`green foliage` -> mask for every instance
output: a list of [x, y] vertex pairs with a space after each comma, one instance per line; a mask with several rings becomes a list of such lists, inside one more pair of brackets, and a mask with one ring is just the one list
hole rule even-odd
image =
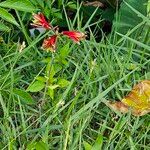
[[[103, 101], [120, 99], [126, 95], [134, 84], [143, 79], [150, 79], [150, 45], [149, 47], [150, 40], [149, 35], [150, 33], [148, 11], [144, 1], [126, 1], [122, 3], [118, 11], [114, 2], [108, 5], [107, 9], [96, 8], [92, 6], [91, 14], [88, 11], [89, 7], [84, 7], [75, 1], [61, 1], [63, 0], [53, 1], [30, 0], [32, 1], [4, 1], [0, 3], [1, 16], [0, 31], [0, 136], [0, 149], [24, 149], [29, 150], [34, 149], [38, 150], [57, 149], [69, 150], [78, 149], [92, 150], [101, 149], [150, 149], [148, 132], [150, 132], [149, 115], [141, 117], [135, 117], [130, 114], [123, 115], [114, 113], [103, 104]], [[41, 49], [41, 45], [44, 38], [52, 34], [47, 32], [40, 34], [36, 37], [31, 37], [28, 32], [31, 19], [31, 12], [39, 10], [45, 14], [52, 24], [57, 25], [61, 25], [60, 30], [68, 28], [73, 30], [80, 29], [80, 31], [84, 31], [88, 29], [88, 39], [82, 42], [78, 45], [60, 38], [60, 41], [55, 54], [45, 52]], [[101, 30], [105, 20], [113, 21], [113, 14], [117, 11], [114, 22], [118, 24], [108, 37]], [[102, 33], [99, 44], [96, 40], [97, 33]], [[24, 40], [26, 47], [20, 51], [20, 46]], [[1, 4], [8, 4], [8, 2], [13, 4], [2, 8]], [[27, 2], [27, 7], [22, 7]], [[9, 27], [12, 32], [7, 32]], [[85, 11], [89, 13], [87, 17]], [[119, 35], [119, 39], [115, 38]]]
[[9, 27], [2, 23], [0, 23], [0, 31], [5, 31], [7, 32], [11, 29]]
[[0, 17], [5, 20], [17, 26], [19, 26], [19, 25], [16, 21], [14, 17], [9, 13], [8, 12], [8, 11], [2, 8], [0, 8]]
[[[49, 95], [51, 99], [54, 99], [55, 94], [56, 90], [56, 89], [63, 88], [67, 87], [70, 83], [70, 82], [62, 77], [59, 77], [60, 72], [63, 71], [63, 67], [62, 69], [61, 65], [68, 65], [66, 58], [68, 56], [69, 52], [69, 43], [63, 47], [59, 50], [63, 50], [59, 53], [61, 54], [56, 55], [56, 58], [53, 58], [54, 60], [48, 58], [43, 60], [42, 62], [48, 63], [47, 64], [45, 72], [45, 75], [43, 76], [37, 76], [35, 81], [28, 86], [27, 91], [34, 92], [38, 92], [45, 88], [45, 91], [48, 87], [47, 95]], [[68, 52], [66, 53], [64, 52], [68, 50]], [[62, 75], [65, 76], [65, 75], [66, 74]]]
[[0, 7], [8, 8], [17, 10], [22, 11], [28, 12], [32, 12], [36, 11], [36, 9], [34, 5], [28, 0], [7, 0], [5, 1], [0, 3]]
[[[37, 10], [35, 6], [28, 0], [5, 0], [7, 1], [0, 2], [0, 18], [2, 18], [2, 19], [15, 25], [18, 27], [19, 27], [19, 25], [16, 20], [11, 13], [9, 13], [7, 9], [5, 9], [3, 8], [13, 9], [21, 11], [30, 12], [35, 12]], [[2, 22], [0, 25], [0, 30], [3, 31], [10, 31], [10, 28], [4, 24]]]
[[28, 93], [23, 90], [18, 89], [14, 89], [13, 92], [13, 93], [21, 98], [25, 103], [30, 104], [34, 104], [35, 102], [29, 93]]
[[[117, 12], [115, 16], [114, 25], [115, 31], [120, 33], [125, 34], [130, 30], [132, 29], [139, 24], [144, 21], [140, 14], [144, 15], [142, 16], [147, 16], [147, 4], [148, 0], [137, 0], [139, 1], [131, 0], [127, 0], [123, 1], [118, 12]], [[133, 9], [137, 9], [135, 10], [139, 13], [134, 12]], [[143, 26], [139, 27], [141, 28], [143, 28]], [[139, 28], [137, 29], [140, 30]]]
[[103, 141], [103, 136], [102, 135], [98, 135], [98, 136], [92, 148], [92, 150], [95, 150], [102, 149]]
[[33, 92], [37, 92], [42, 90], [45, 86], [44, 82], [38, 81], [34, 81], [36, 82], [31, 83], [29, 87], [28, 86], [27, 91]]
[[34, 142], [30, 144], [27, 145], [27, 149], [25, 150], [34, 150], [32, 149], [37, 150], [49, 150], [49, 148], [46, 143], [42, 142], [44, 141], [40, 141], [38, 142]]
[[91, 150], [92, 148], [92, 146], [88, 143], [84, 141], [83, 143], [85, 150]]
[[93, 145], [92, 147], [89, 143], [88, 143], [84, 141], [83, 143], [85, 150], [102, 150], [103, 138], [103, 136], [101, 135], [99, 135], [96, 140], [94, 144]]

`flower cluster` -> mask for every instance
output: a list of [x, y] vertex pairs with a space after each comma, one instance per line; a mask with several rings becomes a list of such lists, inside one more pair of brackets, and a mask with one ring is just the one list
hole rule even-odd
[[37, 13], [39, 14], [33, 14], [33, 19], [34, 19], [32, 24], [30, 25], [37, 27], [42, 27], [46, 29], [47, 30], [52, 30], [54, 31], [54, 35], [51, 36], [46, 39], [44, 39], [42, 46], [43, 49], [47, 51], [55, 52], [56, 50], [57, 40], [59, 35], [63, 35], [69, 38], [75, 42], [75, 43], [79, 44], [81, 40], [85, 39], [86, 35], [84, 33], [77, 31], [63, 31], [60, 33], [58, 32], [58, 28], [53, 28], [53, 26], [49, 23], [47, 21], [42, 13]]

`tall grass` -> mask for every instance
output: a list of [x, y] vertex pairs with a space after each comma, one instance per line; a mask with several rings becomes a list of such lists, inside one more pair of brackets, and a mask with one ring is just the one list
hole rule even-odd
[[[45, 64], [41, 61], [47, 57], [51, 57], [51, 55], [41, 51], [36, 44], [48, 33], [39, 36], [31, 41], [28, 39], [29, 45], [24, 49], [22, 53], [19, 53], [17, 43], [12, 43], [13, 39], [13, 34], [4, 33], [5, 41], [0, 47], [1, 51], [0, 58], [0, 140], [0, 149], [30, 149], [37, 144], [40, 148], [47, 149], [57, 149], [64, 150], [87, 149], [99, 142], [98, 137], [102, 140], [99, 144], [99, 149], [134, 149], [150, 149], [150, 143], [149, 145], [150, 138], [149, 133], [150, 131], [149, 114], [142, 117], [133, 117], [130, 113], [125, 115], [113, 113], [103, 102], [107, 100], [117, 100], [123, 98], [130, 90], [134, 84], [143, 79], [150, 79], [150, 56], [149, 52], [150, 48], [149, 41], [149, 17], [143, 16], [143, 22], [146, 22], [143, 30], [146, 34], [139, 38], [139, 36], [134, 36], [134, 38], [130, 36], [133, 31], [137, 32], [139, 28], [139, 25], [137, 26], [125, 35], [123, 35], [114, 31], [107, 37], [102, 33], [103, 37], [99, 43], [96, 42], [94, 34], [90, 29], [92, 25], [90, 22], [94, 14], [89, 19], [86, 25], [81, 29], [82, 17], [79, 13], [80, 9], [80, 6], [75, 16], [73, 21], [67, 20], [70, 29], [74, 28], [74, 24], [77, 23], [78, 27], [76, 28], [82, 30], [89, 29], [90, 33], [90, 40], [83, 41], [80, 46], [74, 44], [70, 46], [70, 53], [68, 58], [69, 66], [63, 69], [59, 76], [63, 76], [64, 73], [67, 79], [71, 81], [69, 86], [65, 89], [57, 91], [55, 99], [53, 100], [47, 97], [45, 106], [41, 107], [40, 102], [43, 93], [42, 91], [36, 94], [32, 94], [32, 96], [37, 103], [33, 105], [28, 105], [24, 103], [20, 97], [16, 97], [13, 92], [14, 88], [26, 89], [35, 77], [39, 74], [44, 74]], [[26, 38], [28, 38], [28, 36], [25, 30], [23, 30]], [[22, 29], [24, 29], [22, 22]], [[64, 46], [63, 44], [58, 47]], [[121, 37], [118, 39], [118, 35]]]

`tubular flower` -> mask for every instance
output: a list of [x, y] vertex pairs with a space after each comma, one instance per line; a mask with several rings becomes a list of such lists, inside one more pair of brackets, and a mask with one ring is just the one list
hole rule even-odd
[[51, 29], [52, 27], [46, 20], [43, 14], [41, 13], [37, 13], [39, 14], [33, 14], [33, 19], [34, 19], [32, 24], [30, 24], [36, 27], [42, 27], [46, 29]]
[[85, 39], [86, 35], [84, 33], [77, 31], [63, 31], [62, 34], [67, 36], [74, 41], [74, 42], [79, 44], [80, 41], [84, 39]]
[[43, 41], [42, 48], [48, 52], [51, 51], [51, 52], [55, 52], [56, 50], [56, 49], [57, 35], [54, 35], [48, 38]]

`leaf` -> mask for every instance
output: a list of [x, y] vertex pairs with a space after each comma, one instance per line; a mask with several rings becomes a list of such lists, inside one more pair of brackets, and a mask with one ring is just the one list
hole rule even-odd
[[133, 108], [143, 110], [150, 109], [150, 80], [145, 80], [141, 82], [133, 87], [132, 91], [123, 99], [122, 98], [122, 102], [126, 105], [127, 105], [131, 107], [135, 107]]
[[11, 23], [17, 26], [19, 26], [19, 25], [16, 21], [14, 17], [4, 9], [2, 8], [0, 8], [0, 17], [6, 21]]
[[65, 58], [67, 57], [70, 51], [69, 46], [70, 48], [70, 43], [67, 43], [67, 44], [63, 46], [60, 50], [60, 57], [64, 59]]
[[115, 102], [109, 101], [104, 102], [106, 105], [114, 111], [116, 112], [127, 113], [129, 111], [129, 107], [121, 102], [119, 101]]
[[40, 141], [36, 143], [35, 149], [38, 150], [49, 150], [48, 145], [42, 141]]
[[46, 78], [42, 76], [38, 76], [37, 78], [36, 76], [36, 80], [43, 82], [46, 82]]
[[118, 12], [116, 13], [115, 18], [113, 24], [114, 29], [115, 27], [115, 31], [120, 33], [125, 34], [131, 29], [132, 29], [136, 26], [143, 21], [143, 19], [137, 15], [134, 11], [125, 4], [127, 3], [132, 7], [145, 16], [147, 15], [147, 5], [146, 7], [147, 0], [126, 0], [124, 1], [123, 1]]
[[48, 145], [42, 141], [38, 141], [40, 142], [34, 142], [30, 143], [27, 145], [27, 149], [25, 150], [34, 150], [32, 149], [37, 150], [49, 150]]
[[54, 100], [54, 90], [48, 87], [48, 94], [52, 100], [53, 98]]
[[70, 2], [67, 3], [67, 6], [72, 9], [77, 9], [77, 7], [76, 3], [70, 1]]
[[57, 54], [56, 60], [60, 63], [61, 63], [66, 66], [68, 65], [68, 61], [66, 59], [70, 51], [69, 47], [70, 49], [70, 43], [67, 43], [67, 44], [63, 46], [60, 50], [60, 54], [58, 56]]
[[95, 145], [93, 145], [91, 150], [101, 150], [102, 148], [103, 140], [103, 136], [101, 135], [99, 135], [96, 140], [94, 144]]
[[49, 88], [53, 90], [59, 87], [59, 85], [50, 85]]
[[85, 141], [83, 143], [85, 150], [91, 150], [92, 148], [92, 146], [88, 143]]
[[50, 99], [54, 99], [54, 93], [55, 95], [54, 90], [60, 86], [55, 84], [53, 84], [55, 85], [50, 85], [48, 86], [48, 90], [47, 94], [52, 98]]
[[150, 80], [144, 80], [142, 81], [133, 87], [133, 88], [130, 93], [119, 102], [113, 102], [115, 103], [110, 102], [106, 102], [106, 105], [112, 109], [112, 110], [117, 111], [124, 113], [130, 112], [129, 111], [131, 108], [131, 113], [136, 116], [142, 116], [150, 112]]
[[30, 94], [23, 90], [19, 89], [15, 89], [13, 90], [14, 94], [15, 94], [22, 98], [23, 101], [28, 104], [34, 104], [35, 103]]
[[150, 0], [148, 0], [147, 9], [147, 13], [150, 18]]
[[6, 32], [10, 31], [10, 28], [4, 24], [0, 22], [0, 31], [6, 31]]
[[30, 85], [29, 86], [27, 89], [27, 91], [33, 92], [37, 92], [42, 90], [45, 86], [45, 83], [40, 81], [36, 81]]
[[71, 82], [65, 79], [59, 79], [57, 84], [61, 87], [67, 87], [70, 83]]
[[54, 64], [53, 67], [54, 65], [55, 74], [59, 72], [60, 70], [61, 72], [62, 66], [58, 64]]
[[[47, 78], [52, 79], [56, 73], [53, 65], [51, 66], [48, 64], [47, 63], [45, 74], [46, 72], [46, 77], [49, 77]], [[50, 82], [52, 83], [51, 80]], [[49, 73], [49, 71], [50, 71], [50, 72]]]
[[[56, 73], [58, 73], [62, 68], [59, 64], [55, 64], [51, 66], [48, 64], [47, 63], [46, 72], [46, 76], [48, 77], [51, 84], [55, 81], [54, 77]], [[50, 67], [51, 67], [51, 68], [50, 69]], [[50, 72], [49, 73], [49, 71], [50, 71]]]
[[36, 11], [36, 9], [34, 5], [28, 0], [7, 0], [5, 1], [0, 3], [0, 6], [3, 7], [14, 9], [27, 12], [32, 12]]

